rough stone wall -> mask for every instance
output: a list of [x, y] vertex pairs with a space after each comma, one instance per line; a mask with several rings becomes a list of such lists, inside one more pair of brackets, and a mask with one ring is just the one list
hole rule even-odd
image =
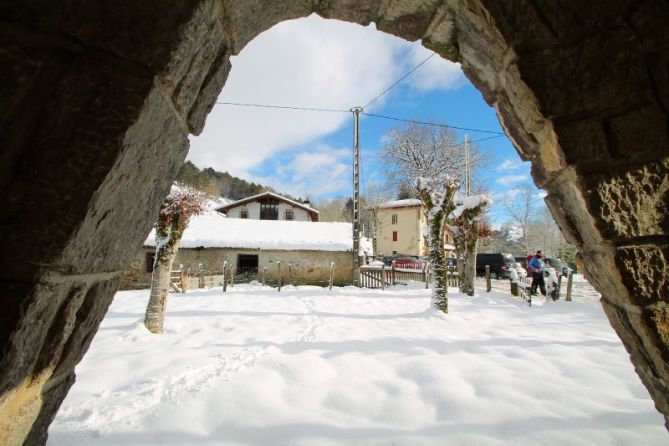
[[[173, 266], [178, 269], [181, 264], [184, 270], [190, 270], [193, 275], [198, 271], [200, 263], [204, 271], [223, 272], [223, 264], [226, 260], [230, 266], [236, 269], [238, 254], [251, 254], [258, 255], [259, 270], [260, 274], [267, 266], [267, 281], [276, 282], [278, 273], [277, 262], [281, 262], [282, 283], [288, 283], [288, 263], [292, 265], [292, 272], [293, 284], [325, 285], [329, 282], [330, 268], [331, 261], [335, 263], [333, 283], [338, 286], [348, 285], [352, 283], [353, 260], [351, 252], [298, 250], [294, 251], [268, 250], [245, 250], [226, 248], [179, 249]], [[143, 248], [135, 257], [133, 261], [121, 271], [121, 280], [120, 289], [137, 289], [150, 287], [151, 273], [146, 273], [145, 254], [156, 250], [152, 248]]]
[[534, 181], [549, 192], [547, 202], [567, 239], [582, 249], [587, 276], [603, 295], [603, 304], [611, 322], [625, 344], [639, 374], [661, 412], [669, 417], [668, 201], [669, 5], [662, 0], [565, 2], [474, 0], [293, 0], [208, 0], [82, 1], [6, 0], [0, 4], [0, 185], [1, 296], [0, 335], [0, 444], [43, 444], [47, 427], [74, 379], [73, 368], [84, 353], [118, 285], [119, 271], [130, 250], [138, 250], [187, 151], [187, 133], [199, 134], [230, 69], [229, 57], [261, 32], [282, 21], [314, 13], [365, 25], [374, 21], [381, 30], [412, 41], [418, 39], [444, 57], [460, 61], [466, 74], [498, 111], [501, 121], [523, 159], [532, 160]]

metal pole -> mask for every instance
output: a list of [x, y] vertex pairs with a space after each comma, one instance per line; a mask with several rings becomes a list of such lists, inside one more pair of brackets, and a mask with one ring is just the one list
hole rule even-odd
[[362, 107], [355, 107], [351, 109], [354, 117], [354, 142], [353, 177], [353, 265], [353, 286], [359, 286], [359, 239], [360, 233], [359, 196], [359, 115], [362, 111]]
[[470, 139], [468, 134], [465, 134], [464, 139], [465, 161], [465, 195], [470, 197], [471, 193], [471, 179], [470, 164], [469, 143]]

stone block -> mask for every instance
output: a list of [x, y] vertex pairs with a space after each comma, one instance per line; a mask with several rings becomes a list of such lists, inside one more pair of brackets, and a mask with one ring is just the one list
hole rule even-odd
[[423, 37], [432, 21], [441, 3], [441, 0], [414, 0], [410, 1], [396, 0], [390, 0], [382, 11], [382, 14], [378, 21], [377, 26], [379, 30], [383, 31], [413, 42]]
[[657, 105], [649, 106], [629, 111], [624, 114], [612, 118], [607, 122], [608, 138], [610, 151], [615, 158], [633, 161], [665, 156], [669, 156], [669, 129], [667, 125], [668, 117]]
[[[109, 271], [120, 268], [120, 253], [130, 239], [138, 245], [146, 234], [171, 181], [165, 174], [174, 173], [185, 155], [187, 142], [182, 124], [176, 119], [169, 103], [154, 91], [153, 80], [95, 58], [74, 57], [67, 66], [58, 67], [33, 115], [32, 132], [24, 135], [20, 154], [11, 167], [12, 182], [0, 194], [4, 205], [0, 211], [0, 240], [4, 247], [0, 260], [7, 268], [2, 274], [15, 278], [19, 271], [50, 266], [72, 272]], [[135, 195], [143, 198], [139, 200], [130, 199]], [[148, 199], [155, 200], [146, 208]]]
[[196, 100], [190, 110], [188, 117], [188, 123], [191, 133], [198, 136], [204, 128], [206, 117], [213, 107], [227, 79], [231, 69], [231, 64], [229, 60], [230, 55], [227, 48], [222, 48], [218, 58], [214, 60], [207, 75], [203, 81], [202, 85]]
[[335, 1], [327, 0], [314, 0], [314, 12], [325, 18], [330, 18], [345, 21], [358, 23], [365, 26], [378, 20], [384, 1], [380, 0], [361, 1], [357, 0], [339, 0]]
[[595, 118], [586, 118], [573, 121], [566, 121], [558, 119], [554, 119], [554, 130], [557, 136], [558, 144], [564, 155], [567, 162], [572, 165], [606, 164], [611, 158], [608, 151], [607, 140], [603, 125], [599, 119]]
[[662, 302], [669, 305], [669, 247], [651, 246], [633, 246], [617, 248], [615, 261], [622, 277], [623, 283], [629, 291], [630, 295], [635, 302], [641, 305], [647, 305]]
[[518, 53], [517, 63], [522, 79], [535, 94], [543, 115], [548, 118], [562, 117], [571, 118], [604, 112], [650, 102], [653, 97], [643, 56], [640, 51], [635, 37], [631, 30], [620, 29], [590, 36], [567, 46], [539, 49], [525, 49]]
[[612, 240], [626, 240], [636, 237], [655, 236], [669, 234], [669, 164], [669, 157], [656, 162], [629, 166], [603, 174], [592, 174], [583, 177], [589, 206], [603, 236]]
[[233, 54], [238, 54], [255, 36], [283, 21], [309, 16], [313, 11], [312, 1], [306, 0], [297, 0], [289, 2], [277, 0], [246, 0], [242, 2], [234, 0], [222, 0], [223, 6], [222, 16], [232, 40], [231, 47]]

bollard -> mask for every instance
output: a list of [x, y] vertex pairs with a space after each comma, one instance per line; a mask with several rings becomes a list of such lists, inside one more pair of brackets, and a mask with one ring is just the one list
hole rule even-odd
[[292, 274], [292, 263], [289, 262], [288, 267], [288, 284], [292, 286], [293, 285]]
[[425, 262], [423, 266], [423, 276], [425, 284], [425, 289], [428, 289], [428, 277], [427, 266], [427, 262]]
[[264, 267], [263, 270], [263, 275], [262, 280], [263, 286], [267, 286], [266, 285], [267, 267]]
[[395, 279], [395, 261], [394, 259], [391, 263], [391, 284], [394, 285], [396, 284]]
[[[385, 269], [386, 268], [385, 263], [382, 267], [381, 272], [381, 289], [384, 290], [385, 290], [385, 285], [386, 283], [385, 276], [386, 278]], [[394, 260], [393, 263], [394, 265]]]
[[490, 292], [491, 290], [490, 268], [487, 264], [485, 267], [485, 272], [486, 286], [487, 292]]
[[329, 285], [329, 289], [332, 290], [333, 284], [334, 273], [334, 269], [335, 263], [331, 261], [330, 270]]
[[573, 278], [573, 274], [571, 271], [568, 276], [567, 288], [566, 292], [566, 296], [565, 300], [568, 301], [572, 301], [571, 294], [572, 294]]
[[226, 260], [223, 265], [223, 292], [226, 292], [227, 290], [227, 275], [228, 263]]
[[559, 299], [561, 291], [562, 274], [560, 273], [559, 272], [558, 278], [556, 296], [556, 300]]
[[231, 264], [229, 268], [230, 272], [230, 285], [231, 287], [234, 286], [234, 271], [232, 266]]
[[277, 282], [278, 292], [282, 291], [281, 290], [281, 262], [279, 261], [277, 261]]
[[199, 271], [198, 276], [198, 287], [200, 288], [204, 288], [204, 277], [203, 268], [201, 263], [199, 263], [198, 266]]

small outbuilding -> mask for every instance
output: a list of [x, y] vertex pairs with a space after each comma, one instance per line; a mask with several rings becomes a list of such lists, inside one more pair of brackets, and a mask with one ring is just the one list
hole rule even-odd
[[[260, 279], [265, 271], [267, 280], [276, 280], [280, 270], [284, 283], [287, 283], [289, 263], [293, 284], [304, 284], [323, 285], [328, 284], [332, 263], [334, 263], [334, 284], [341, 285], [351, 284], [353, 271], [352, 244], [352, 224], [340, 223], [302, 221], [267, 220], [228, 218], [218, 212], [208, 212], [207, 214], [193, 217], [182, 238], [173, 268], [195, 273], [201, 270], [211, 273], [221, 273], [225, 261], [235, 274]], [[122, 289], [145, 288], [150, 286], [155, 250], [155, 236], [152, 230], [141, 250], [122, 274]]]

